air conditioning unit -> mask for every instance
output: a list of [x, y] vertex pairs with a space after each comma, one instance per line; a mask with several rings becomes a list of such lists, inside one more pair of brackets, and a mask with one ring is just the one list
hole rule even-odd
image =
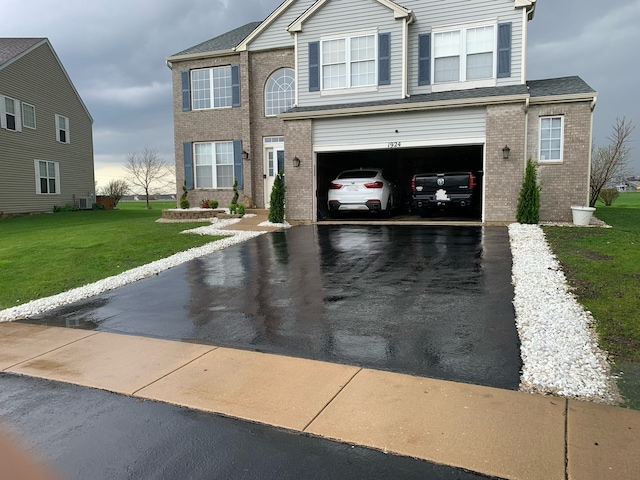
[[78, 208], [82, 210], [91, 210], [93, 205], [93, 199], [90, 197], [78, 197]]

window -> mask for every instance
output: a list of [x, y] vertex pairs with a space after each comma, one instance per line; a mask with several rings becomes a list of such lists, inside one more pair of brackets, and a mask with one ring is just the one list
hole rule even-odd
[[265, 88], [265, 116], [274, 116], [287, 110], [293, 106], [295, 90], [295, 73], [293, 69], [287, 68], [282, 68], [273, 73], [267, 81]]
[[376, 85], [376, 35], [367, 35], [327, 40], [321, 41], [322, 90], [351, 88]]
[[495, 25], [442, 32], [434, 34], [434, 83], [454, 82], [495, 78], [495, 56], [496, 48]]
[[191, 76], [192, 106], [194, 110], [240, 106], [240, 96], [239, 65], [231, 65], [205, 69], [193, 70]]
[[232, 141], [226, 142], [204, 143], [194, 143], [195, 177], [195, 188], [232, 188], [234, 179], [234, 146]]
[[0, 126], [8, 130], [21, 131], [20, 107], [18, 101], [6, 96], [0, 96], [0, 111], [1, 115], [0, 120]]
[[36, 127], [35, 107], [32, 105], [22, 102], [23, 126], [25, 127], [35, 129]]
[[38, 160], [35, 160], [36, 192], [38, 194], [59, 194], [59, 166], [58, 162], [54, 162]]
[[540, 132], [539, 155], [539, 161], [562, 161], [563, 157], [563, 124], [564, 118], [561, 116], [555, 116], [551, 117], [540, 117]]
[[68, 118], [61, 115], [56, 114], [55, 116], [56, 126], [56, 130], [57, 140], [62, 143], [70, 143], [69, 126], [69, 122]]

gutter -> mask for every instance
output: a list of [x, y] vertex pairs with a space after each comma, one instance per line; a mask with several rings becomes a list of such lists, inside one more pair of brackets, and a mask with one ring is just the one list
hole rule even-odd
[[284, 113], [276, 116], [284, 121], [293, 120], [327, 118], [368, 115], [374, 114], [404, 112], [420, 111], [440, 109], [484, 106], [500, 104], [525, 103], [528, 99], [530, 95], [509, 95], [511, 96], [491, 97], [485, 97], [474, 99], [464, 99], [424, 102], [406, 103], [383, 105], [378, 105], [366, 107], [337, 108], [324, 110]]
[[558, 95], [535, 97], [531, 97], [530, 102], [531, 105], [551, 104], [562, 103], [571, 103], [578, 102], [591, 101], [594, 109], [595, 105], [595, 100], [593, 99], [598, 97], [592, 93], [583, 93], [581, 94], [576, 94]]
[[239, 53], [234, 49], [227, 49], [213, 52], [203, 53], [197, 53], [182, 55], [171, 56], [166, 58], [167, 65], [175, 61], [182, 61], [196, 59], [203, 59], [221, 57], [231, 55], [236, 55]]

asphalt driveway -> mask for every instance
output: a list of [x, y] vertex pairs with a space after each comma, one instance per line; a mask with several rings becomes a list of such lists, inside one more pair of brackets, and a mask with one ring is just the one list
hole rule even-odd
[[189, 262], [155, 276], [84, 301], [42, 314], [31, 322], [228, 346], [503, 388], [517, 390], [521, 363], [512, 303], [511, 260], [507, 227], [388, 226], [378, 225], [356, 226], [316, 225], [269, 233]]

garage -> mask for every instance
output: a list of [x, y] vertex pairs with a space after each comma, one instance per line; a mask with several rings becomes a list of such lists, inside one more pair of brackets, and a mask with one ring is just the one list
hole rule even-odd
[[[399, 207], [395, 212], [394, 219], [419, 219], [418, 213], [410, 211], [411, 181], [414, 174], [471, 171], [477, 177], [478, 208], [457, 212], [451, 209], [437, 209], [432, 214], [435, 219], [443, 216], [477, 220], [481, 220], [483, 199], [484, 146], [486, 142], [486, 108], [453, 108], [452, 109], [426, 110], [387, 113], [379, 112], [363, 115], [313, 119], [313, 149], [315, 154], [317, 210], [319, 219], [327, 218], [329, 213], [327, 205], [329, 186], [339, 173], [345, 170], [365, 168], [380, 168], [385, 170], [385, 177], [399, 185]], [[338, 215], [347, 218], [371, 219], [377, 215], [364, 211], [357, 214]]]
[[[376, 150], [366, 150], [335, 152], [323, 152], [317, 154], [317, 190], [318, 214], [320, 218], [330, 218], [327, 203], [330, 183], [344, 170], [374, 168], [384, 169], [385, 177], [398, 185], [400, 192], [400, 205], [394, 212], [393, 218], [419, 218], [418, 214], [410, 210], [411, 190], [411, 179], [415, 173], [425, 173], [468, 171], [473, 172], [477, 180], [477, 191], [480, 196], [479, 206], [482, 202], [483, 145], [467, 145], [465, 146], [455, 146]], [[479, 220], [481, 216], [481, 209], [458, 211], [450, 209], [434, 211], [434, 219], [443, 216]], [[375, 214], [368, 212], [340, 214], [337, 218], [371, 218]]]

